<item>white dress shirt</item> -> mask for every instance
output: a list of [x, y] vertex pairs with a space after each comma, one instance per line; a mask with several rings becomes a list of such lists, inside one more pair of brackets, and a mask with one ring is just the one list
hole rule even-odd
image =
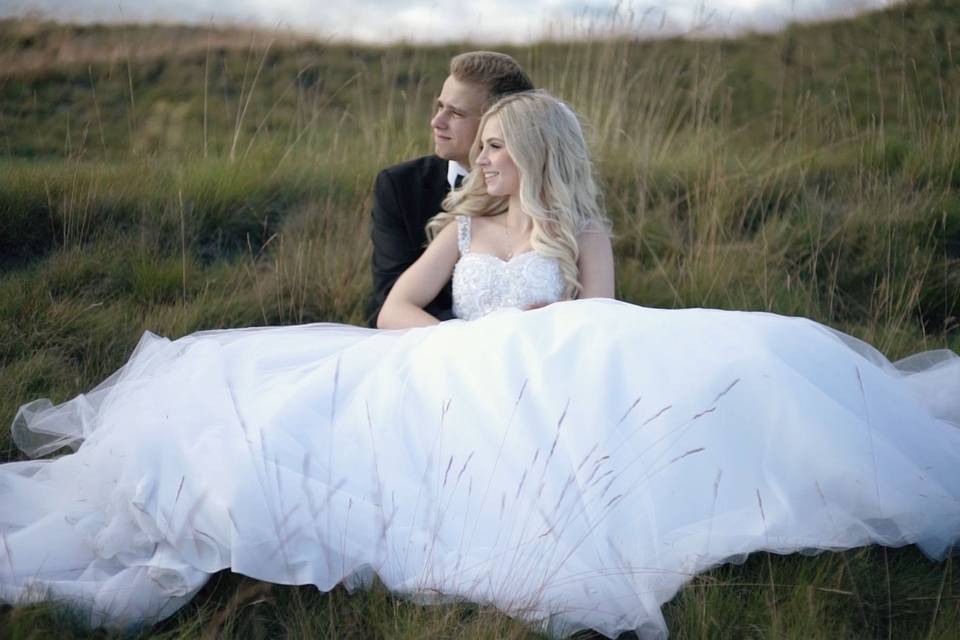
[[447, 180], [451, 190], [455, 188], [456, 180], [458, 176], [466, 177], [469, 171], [456, 161], [450, 160], [448, 163]]

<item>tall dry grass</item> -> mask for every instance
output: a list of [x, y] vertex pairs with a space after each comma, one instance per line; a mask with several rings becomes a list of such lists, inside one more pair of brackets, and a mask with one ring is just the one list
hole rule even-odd
[[[378, 168], [430, 151], [426, 121], [453, 47], [358, 47], [317, 43], [275, 34], [158, 28], [80, 28], [7, 21], [0, 28], [0, 192], [0, 422], [9, 422], [19, 405], [41, 395], [62, 401], [91, 387], [122, 364], [144, 329], [175, 338], [200, 329], [325, 321], [361, 324], [369, 285], [367, 224], [372, 180]], [[675, 39], [642, 43], [599, 28], [582, 40], [507, 48], [541, 85], [567, 100], [583, 115], [616, 231], [617, 297], [646, 306], [754, 309], [811, 317], [866, 339], [893, 359], [927, 347], [960, 348], [960, 69], [956, 55], [960, 16], [949, 3], [926, 0], [849, 22], [790, 28], [781, 34], [720, 41]], [[951, 561], [930, 565], [914, 551], [870, 549], [810, 558], [761, 556], [698, 576], [665, 610], [675, 637], [957, 637], [960, 583]], [[175, 637], [524, 637], [534, 632], [486, 608], [471, 605], [424, 608], [393, 598], [381, 587], [349, 596], [339, 589], [326, 595], [220, 575], [176, 618], [142, 634]], [[89, 636], [61, 609], [39, 607], [0, 611], [0, 635]], [[4, 435], [0, 440], [7, 460], [19, 457]]]

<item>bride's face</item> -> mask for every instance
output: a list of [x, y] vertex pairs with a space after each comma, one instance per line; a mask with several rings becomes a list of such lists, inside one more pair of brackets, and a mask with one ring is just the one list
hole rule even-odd
[[486, 122], [481, 133], [481, 150], [475, 162], [482, 172], [486, 186], [487, 192], [490, 196], [511, 196], [519, 194], [520, 177], [519, 170], [509, 153], [506, 147], [498, 115], [493, 115]]

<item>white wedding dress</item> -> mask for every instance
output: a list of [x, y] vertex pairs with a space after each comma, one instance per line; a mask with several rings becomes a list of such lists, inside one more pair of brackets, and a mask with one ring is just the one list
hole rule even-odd
[[469, 252], [469, 227], [461, 222], [463, 253], [453, 281], [457, 311], [477, 321], [454, 320], [429, 328], [387, 332], [332, 324], [201, 332], [173, 341], [146, 334], [125, 366], [93, 391], [54, 408], [42, 401], [23, 406], [13, 427], [20, 446], [35, 454], [69, 443], [77, 452], [54, 459], [0, 465], [0, 602], [66, 599], [89, 613], [91, 625], [127, 626], [170, 616], [215, 572], [225, 568], [275, 583], [358, 586], [375, 574], [393, 591], [425, 601], [459, 598], [492, 604], [559, 637], [586, 626], [610, 635], [630, 628], [649, 638], [667, 634], [660, 608], [696, 572], [761, 549], [778, 553], [914, 543], [930, 556], [941, 559], [960, 534], [960, 358], [948, 351], [925, 353], [892, 365], [869, 346], [806, 319], [747, 312], [648, 309], [610, 300], [566, 301], [528, 312], [509, 307], [559, 299], [562, 284], [557, 263], [531, 252], [506, 261]]

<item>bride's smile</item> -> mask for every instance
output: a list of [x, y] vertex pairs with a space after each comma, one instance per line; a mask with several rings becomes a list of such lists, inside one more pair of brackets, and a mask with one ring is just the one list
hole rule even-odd
[[488, 195], [493, 196], [514, 196], [518, 194], [520, 186], [520, 177], [518, 169], [505, 144], [499, 117], [494, 116], [489, 118], [480, 133], [480, 152], [476, 160], [476, 164], [482, 172]]

